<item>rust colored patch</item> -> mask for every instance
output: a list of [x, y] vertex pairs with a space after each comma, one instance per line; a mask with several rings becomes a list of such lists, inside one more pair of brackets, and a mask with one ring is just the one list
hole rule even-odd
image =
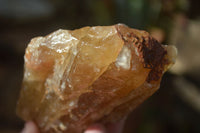
[[118, 30], [118, 34], [124, 41], [126, 46], [126, 43], [130, 44], [131, 43], [136, 47], [139, 54], [139, 60], [143, 63], [143, 67], [151, 70], [146, 80], [148, 82], [155, 81], [159, 80], [162, 74], [165, 65], [168, 64], [168, 60], [165, 57], [166, 54], [167, 56], [167, 52], [160, 43], [149, 35], [150, 34], [144, 31], [144, 34], [138, 34], [140, 33], [136, 30], [131, 29], [131, 31], [128, 27], [124, 27], [118, 26], [115, 28]]

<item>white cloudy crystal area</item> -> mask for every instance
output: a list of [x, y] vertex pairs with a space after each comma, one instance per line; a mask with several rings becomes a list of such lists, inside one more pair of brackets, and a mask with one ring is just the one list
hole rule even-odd
[[117, 67], [125, 69], [128, 69], [126, 70], [130, 69], [131, 55], [131, 50], [126, 46], [124, 46], [121, 51], [119, 55], [116, 60], [116, 63], [115, 63]]

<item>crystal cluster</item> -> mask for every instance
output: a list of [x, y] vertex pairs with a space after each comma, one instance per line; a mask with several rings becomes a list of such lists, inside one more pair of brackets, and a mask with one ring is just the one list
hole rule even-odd
[[106, 26], [86, 27], [75, 30], [58, 30], [44, 37], [37, 37], [31, 40], [25, 52], [25, 67], [23, 83], [17, 107], [17, 113], [24, 121], [32, 120], [37, 124], [41, 132], [46, 133], [58, 132], [59, 133], [81, 133], [89, 125], [95, 122], [100, 122], [105, 123], [118, 121], [155, 92], [159, 87], [162, 75], [175, 61], [176, 53], [175, 47], [171, 46], [165, 46], [160, 44], [146, 32], [130, 28], [122, 24], [110, 26]]

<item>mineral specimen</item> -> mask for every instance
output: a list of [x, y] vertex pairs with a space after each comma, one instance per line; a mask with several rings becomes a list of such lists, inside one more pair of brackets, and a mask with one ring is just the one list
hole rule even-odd
[[130, 28], [122, 24], [118, 24], [111, 26], [106, 26], [86, 27], [76, 30], [58, 30], [44, 37], [38, 37], [31, 40], [26, 50], [25, 57], [25, 68], [23, 84], [20, 95], [17, 107], [17, 114], [26, 121], [33, 120], [38, 126], [42, 133], [50, 133], [54, 132], [63, 133], [81, 133], [89, 125], [95, 122], [100, 122], [104, 123], [118, 121], [126, 115], [147, 98], [153, 94], [159, 87], [162, 75], [175, 61], [176, 49], [172, 46], [164, 46], [160, 44], [146, 32]]

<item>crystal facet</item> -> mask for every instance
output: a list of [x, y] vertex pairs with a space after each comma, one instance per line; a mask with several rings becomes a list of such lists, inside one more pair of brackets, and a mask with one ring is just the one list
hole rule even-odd
[[26, 50], [25, 57], [25, 68], [23, 84], [20, 95], [17, 107], [17, 114], [26, 121], [33, 120], [38, 126], [42, 132], [49, 133], [54, 132], [81, 133], [89, 125], [95, 122], [100, 122], [104, 123], [118, 121], [126, 115], [147, 98], [153, 94], [159, 87], [162, 75], [175, 61], [176, 53], [176, 48], [172, 46], [165, 46], [160, 44], [146, 32], [130, 28], [122, 24], [118, 24], [111, 26], [106, 26], [86, 27], [76, 30], [58, 30], [44, 37], [38, 37], [31, 40]]

